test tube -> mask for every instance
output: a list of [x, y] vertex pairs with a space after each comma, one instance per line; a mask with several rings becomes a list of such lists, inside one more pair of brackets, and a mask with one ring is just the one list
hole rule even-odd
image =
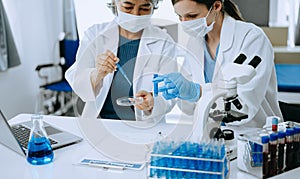
[[296, 161], [294, 167], [295, 168], [299, 167], [300, 165], [300, 127], [294, 127], [294, 142], [293, 147], [294, 153], [294, 157]]
[[279, 131], [278, 134], [278, 173], [282, 173], [283, 172], [284, 164], [284, 155], [285, 139], [285, 132], [283, 131]]
[[285, 160], [286, 166], [285, 171], [288, 171], [292, 169], [293, 167], [293, 140], [294, 132], [293, 128], [287, 128], [286, 131], [286, 162]]
[[[154, 97], [157, 97], [158, 95], [158, 83], [156, 82], [154, 82]], [[153, 77], [153, 79], [159, 76], [157, 75], [159, 74], [154, 74]]]
[[274, 117], [272, 119], [272, 130], [273, 132], [277, 132], [278, 126], [278, 118]]
[[269, 177], [269, 156], [268, 158], [269, 154], [269, 136], [262, 136], [261, 141], [263, 145], [263, 167], [262, 171], [263, 173], [263, 177], [264, 179]]
[[270, 177], [277, 175], [277, 145], [278, 135], [277, 133], [274, 133], [270, 134], [270, 143], [269, 141], [270, 145], [269, 147], [270, 155], [270, 166], [269, 171]]

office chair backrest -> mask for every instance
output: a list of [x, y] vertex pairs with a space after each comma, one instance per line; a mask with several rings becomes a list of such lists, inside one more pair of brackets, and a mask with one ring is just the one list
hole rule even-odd
[[65, 59], [65, 63], [62, 65], [63, 73], [75, 62], [77, 50], [79, 45], [79, 40], [69, 40], [65, 39], [61, 41], [60, 42], [60, 57], [64, 57]]

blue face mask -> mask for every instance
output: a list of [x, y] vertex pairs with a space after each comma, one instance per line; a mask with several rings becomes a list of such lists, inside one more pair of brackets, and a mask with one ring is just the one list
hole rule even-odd
[[207, 17], [211, 11], [212, 8], [211, 7], [208, 13], [205, 17], [196, 19], [195, 20], [185, 21], [181, 22], [181, 25], [184, 31], [185, 32], [190, 35], [194, 37], [203, 37], [209, 32], [213, 29], [213, 26], [215, 22], [216, 21], [212, 22], [208, 27], [207, 22]]

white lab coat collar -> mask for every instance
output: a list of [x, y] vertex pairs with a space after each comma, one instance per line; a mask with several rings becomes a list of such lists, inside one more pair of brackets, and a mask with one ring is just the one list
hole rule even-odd
[[234, 36], [235, 32], [235, 19], [234, 19], [227, 14], [225, 12], [221, 32], [220, 41], [220, 45], [222, 45], [222, 52], [224, 52], [228, 50], [232, 47], [233, 43]]
[[220, 81], [215, 78], [221, 74], [218, 73], [222, 73], [222, 65], [224, 62], [224, 53], [228, 51], [232, 48], [234, 39], [236, 20], [231, 17], [227, 14], [225, 12], [224, 16], [224, 20], [223, 20], [221, 32], [220, 39], [219, 53], [218, 54], [213, 77], [213, 82], [216, 81]]

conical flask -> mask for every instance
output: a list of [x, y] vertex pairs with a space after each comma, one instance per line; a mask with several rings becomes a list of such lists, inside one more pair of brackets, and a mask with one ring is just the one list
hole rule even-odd
[[32, 126], [29, 139], [27, 153], [27, 160], [30, 164], [37, 165], [41, 165], [45, 164], [50, 163], [53, 161], [54, 156], [53, 151], [43, 125], [43, 116], [38, 114], [34, 114], [36, 115], [32, 115], [31, 119], [32, 123]]

